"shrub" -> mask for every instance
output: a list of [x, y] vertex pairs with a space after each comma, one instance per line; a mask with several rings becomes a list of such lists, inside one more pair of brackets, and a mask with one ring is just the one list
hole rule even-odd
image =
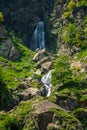
[[64, 18], [68, 18], [70, 16], [70, 12], [64, 12], [63, 16]]
[[72, 73], [70, 69], [70, 65], [69, 60], [67, 56], [63, 56], [59, 58], [55, 61], [54, 68], [55, 69], [52, 73], [52, 84], [55, 85], [58, 83], [63, 82], [61, 83], [66, 83], [67, 82], [71, 79]]
[[68, 10], [72, 11], [74, 9], [75, 5], [75, 4], [74, 0], [70, 0], [70, 3], [69, 1], [67, 8], [68, 6]]
[[81, 45], [82, 41], [81, 40], [81, 31], [78, 27], [77, 28], [75, 24], [73, 24], [69, 23], [66, 27], [66, 29], [65, 27], [66, 32], [64, 36], [64, 40], [70, 45], [73, 46], [71, 45], [76, 45], [77, 46]]
[[78, 2], [77, 0], [76, 6], [79, 7], [83, 6], [87, 6], [87, 0], [79, 0]]
[[4, 17], [1, 11], [0, 14], [0, 22], [3, 22], [4, 21]]

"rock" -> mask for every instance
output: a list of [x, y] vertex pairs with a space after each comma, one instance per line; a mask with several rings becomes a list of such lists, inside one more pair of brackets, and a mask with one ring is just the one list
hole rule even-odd
[[56, 109], [59, 108], [58, 105], [55, 104], [47, 100], [46, 100], [39, 102], [35, 107], [35, 113], [39, 114], [49, 111], [49, 109], [54, 108]]
[[81, 51], [81, 48], [74, 46], [71, 48], [73, 49], [73, 53], [76, 53]]
[[79, 61], [75, 62], [73, 62], [70, 67], [72, 69], [77, 70], [81, 70], [82, 66], [81, 62]]
[[41, 75], [41, 70], [39, 69], [37, 69], [35, 73], [37, 75]]
[[9, 58], [9, 59], [13, 61], [17, 60], [20, 56], [20, 54], [18, 50], [13, 46], [12, 47], [10, 51]]
[[38, 129], [41, 130], [52, 130], [50, 129], [58, 130], [62, 130], [64, 129], [69, 130], [67, 129], [72, 130], [72, 127], [76, 129], [73, 130], [83, 130], [83, 127], [82, 129], [81, 125], [80, 121], [79, 121], [76, 119], [72, 117], [63, 109], [62, 109], [57, 105], [47, 100], [43, 100], [45, 101], [41, 101], [34, 103], [32, 107], [33, 111], [32, 113], [31, 111], [31, 115], [33, 119], [32, 120], [36, 118], [37, 120], [35, 122], [36, 125], [35, 126], [36, 129], [40, 128]]
[[49, 125], [48, 123], [47, 130], [52, 130], [50, 129], [57, 130], [61, 130], [61, 126], [59, 125], [53, 124], [55, 123], [50, 123]]
[[33, 78], [31, 77], [29, 77], [24, 80], [28, 83], [27, 84], [32, 82]]
[[72, 97], [70, 97], [63, 95], [56, 95], [57, 98], [56, 103], [63, 108], [71, 111], [72, 110], [79, 105], [77, 99]]
[[23, 83], [20, 83], [16, 89], [16, 90], [20, 90], [29, 88], [31, 86], [27, 85], [24, 81]]
[[30, 99], [39, 94], [40, 94], [38, 89], [36, 88], [27, 88], [29, 89], [25, 89], [23, 92], [19, 92], [17, 95], [20, 103], [21, 100], [22, 101], [26, 101]]
[[45, 86], [44, 86], [40, 88], [41, 96], [47, 96], [47, 92]]
[[33, 60], [35, 62], [36, 62], [47, 56], [49, 56], [49, 55], [46, 50], [47, 49], [42, 49], [44, 50], [40, 50], [34, 55]]
[[85, 56], [83, 60], [86, 61], [87, 61], [87, 56]]
[[50, 57], [49, 58], [48, 56], [43, 58], [39, 61], [38, 61], [35, 67], [38, 68], [40, 68], [42, 64], [46, 62], [51, 60]]
[[71, 62], [70, 69], [80, 72], [81, 73], [82, 73], [87, 71], [87, 67], [85, 63], [84, 62], [76, 61], [72, 63]]
[[18, 59], [20, 57], [20, 53], [19, 52], [15, 47], [13, 43], [9, 37], [7, 32], [3, 26], [0, 26], [0, 40], [1, 38], [0, 43], [0, 55], [4, 56], [5, 58], [9, 58], [9, 59], [14, 61]]
[[41, 65], [42, 73], [47, 73], [51, 68], [52, 70], [53, 65], [54, 64], [50, 61], [51, 62], [47, 62]]

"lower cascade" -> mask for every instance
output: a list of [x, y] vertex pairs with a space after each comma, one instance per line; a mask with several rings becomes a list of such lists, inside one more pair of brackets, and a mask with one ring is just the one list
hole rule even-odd
[[51, 79], [51, 71], [49, 72], [45, 75], [42, 77], [41, 81], [44, 85], [46, 91], [46, 95], [47, 97], [50, 96], [51, 92], [51, 90], [52, 84], [50, 83]]
[[32, 49], [34, 51], [38, 48], [41, 50], [45, 48], [45, 35], [44, 26], [44, 22], [43, 21], [39, 21], [37, 24], [36, 29], [35, 29], [31, 40], [30, 49]]

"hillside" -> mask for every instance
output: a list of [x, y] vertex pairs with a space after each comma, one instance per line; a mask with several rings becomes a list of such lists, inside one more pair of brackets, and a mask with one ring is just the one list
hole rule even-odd
[[30, 0], [32, 1], [24, 0], [11, 0], [4, 0], [0, 2], [0, 130], [87, 130], [87, 42], [87, 4], [86, 0], [48, 0]]

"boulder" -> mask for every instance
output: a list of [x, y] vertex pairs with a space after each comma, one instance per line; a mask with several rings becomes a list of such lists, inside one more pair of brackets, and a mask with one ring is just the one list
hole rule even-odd
[[54, 64], [50, 61], [51, 62], [47, 62], [41, 65], [42, 73], [47, 73], [51, 68], [52, 70], [53, 65]]
[[28, 83], [25, 82], [21, 82], [23, 83], [20, 83], [16, 89], [17, 90], [21, 90], [29, 88], [30, 86], [26, 84]]
[[22, 101], [26, 101], [34, 97], [35, 96], [40, 94], [39, 90], [36, 88], [27, 88], [29, 89], [25, 89], [23, 92], [19, 92], [17, 95], [20, 103], [21, 100]]
[[20, 56], [20, 54], [18, 50], [13, 46], [15, 45], [13, 45], [10, 51], [9, 58], [9, 59], [13, 61], [17, 60]]
[[42, 64], [52, 60], [50, 58], [50, 56], [49, 58], [48, 56], [43, 58], [39, 61], [38, 61], [35, 67], [38, 68], [40, 68]]
[[34, 55], [33, 60], [35, 62], [36, 62], [47, 56], [49, 56], [48, 51], [47, 53], [46, 49], [42, 49], [44, 50], [40, 50]]
[[41, 70], [39, 69], [38, 68], [34, 74], [37, 75], [41, 75]]
[[57, 130], [61, 130], [61, 126], [59, 125], [53, 124], [55, 123], [50, 123], [49, 125], [48, 123], [47, 130], [52, 130], [50, 129]]
[[11, 39], [10, 39], [6, 30], [3, 26], [0, 26], [0, 55], [4, 56], [5, 58], [9, 58], [9, 59], [14, 61], [18, 59], [20, 56], [20, 52], [19, 54], [18, 48], [17, 50], [13, 43]]
[[[30, 112], [30, 114], [32, 118], [33, 119], [29, 119], [35, 121], [31, 123], [36, 125], [35, 126], [34, 128], [40, 130], [62, 130], [64, 129], [69, 130], [67, 129], [72, 130], [72, 129], [75, 130], [83, 130], [82, 126], [81, 125], [80, 121], [76, 120], [78, 119], [73, 118], [73, 116], [69, 115], [65, 110], [61, 108], [57, 105], [47, 100], [43, 100], [45, 101], [38, 101], [34, 102], [33, 106], [32, 104], [32, 110], [34, 110]], [[31, 127], [31, 124], [28, 126]], [[76, 129], [73, 129], [74, 128]]]
[[72, 110], [79, 105], [77, 99], [75, 97], [71, 97], [63, 95], [58, 95], [57, 93], [56, 97], [57, 97], [56, 103], [63, 108], [67, 110], [71, 110], [70, 111]]

